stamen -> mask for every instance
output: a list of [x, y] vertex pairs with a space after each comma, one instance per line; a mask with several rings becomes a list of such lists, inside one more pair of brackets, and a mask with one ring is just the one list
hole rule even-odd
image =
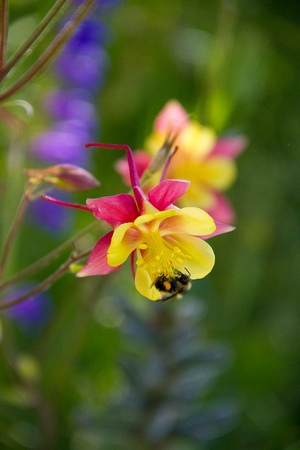
[[[164, 274], [166, 278], [166, 281], [177, 277], [178, 273], [182, 273], [184, 265], [186, 260], [191, 259], [191, 257], [183, 252], [173, 240], [173, 242], [163, 238], [158, 231], [153, 228], [155, 221], [151, 221], [151, 226], [143, 220], [145, 217], [139, 221], [138, 219], [134, 222], [140, 232], [144, 236], [143, 243], [138, 245], [138, 255], [139, 257], [136, 262], [137, 267], [149, 272], [152, 280], [156, 279], [159, 275]], [[165, 286], [168, 292], [173, 286]], [[160, 224], [158, 220], [156, 224]], [[140, 254], [142, 250], [143, 255]]]
[[145, 250], [148, 248], [147, 244], [141, 244], [138, 246], [140, 248], [138, 249]]

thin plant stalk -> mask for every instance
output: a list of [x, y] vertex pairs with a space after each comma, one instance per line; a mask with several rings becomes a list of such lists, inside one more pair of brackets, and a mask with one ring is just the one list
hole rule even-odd
[[91, 7], [95, 4], [97, 0], [88, 0], [82, 4], [69, 22], [65, 26], [41, 56], [37, 60], [25, 74], [14, 84], [0, 95], [0, 101], [2, 101], [14, 94], [18, 91], [25, 85], [35, 76], [36, 76], [45, 65], [55, 54], [59, 49], [69, 38], [77, 26], [85, 17], [88, 13]]
[[8, 29], [8, 1], [6, 0], [0, 0], [1, 1], [0, 22], [0, 71], [4, 64], [5, 64], [6, 52], [7, 35]]
[[69, 270], [71, 265], [89, 255], [92, 249], [88, 250], [78, 255], [72, 253], [66, 262], [61, 265], [58, 269], [43, 281], [34, 288], [25, 294], [14, 299], [3, 302], [0, 303], [0, 310], [16, 305], [30, 298], [47, 289], [56, 281], [62, 276]]
[[79, 239], [91, 230], [95, 225], [99, 225], [99, 221], [96, 220], [90, 224], [85, 228], [52, 251], [29, 266], [25, 268], [10, 278], [6, 281], [0, 284], [0, 290], [1, 290], [30, 275], [38, 271], [46, 266], [54, 260], [58, 258], [62, 253], [72, 245]]
[[7, 239], [4, 248], [2, 258], [0, 265], [0, 280], [3, 276], [5, 267], [12, 245], [14, 239], [18, 230], [21, 221], [24, 215], [30, 200], [30, 187], [26, 187], [23, 195], [19, 204], [15, 218], [13, 222]]
[[[42, 33], [50, 23], [57, 14], [62, 7], [68, 0], [58, 0], [49, 11], [34, 31], [9, 60], [5, 65], [4, 61], [0, 71], [0, 80], [2, 80], [16, 64], [36, 40], [40, 37]], [[6, 0], [2, 0], [3, 3]]]

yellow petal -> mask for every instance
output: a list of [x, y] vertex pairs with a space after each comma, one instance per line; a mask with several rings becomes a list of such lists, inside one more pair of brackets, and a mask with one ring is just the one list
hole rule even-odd
[[119, 245], [122, 240], [123, 239], [126, 232], [129, 228], [133, 226], [133, 224], [132, 222], [128, 222], [120, 225], [115, 229], [113, 234], [111, 244], [113, 244], [115, 246]]
[[108, 250], [107, 259], [108, 263], [111, 267], [115, 267], [119, 265], [123, 264], [133, 250], [134, 251], [142, 242], [141, 235], [137, 229], [132, 227], [132, 224], [128, 223], [119, 226], [114, 232], [112, 237], [111, 244]]
[[199, 208], [193, 207], [186, 207], [178, 210], [176, 216], [168, 218], [162, 221], [160, 225], [160, 235], [162, 236], [166, 235], [181, 234], [185, 234], [197, 236], [203, 236], [208, 235], [214, 232], [216, 228], [213, 218], [203, 210]]
[[191, 181], [190, 187], [184, 195], [180, 198], [179, 203], [181, 205], [201, 205], [202, 208], [206, 208], [210, 207], [212, 202], [210, 181], [207, 173], [206, 164], [197, 162], [191, 160], [189, 161], [185, 161], [180, 164], [172, 169], [170, 166], [170, 172], [168, 172], [168, 176], [175, 179], [180, 177], [183, 179], [187, 179]]
[[204, 163], [205, 169], [203, 172], [204, 175], [203, 180], [205, 182], [209, 185], [218, 190], [223, 190], [229, 187], [234, 181], [236, 177], [236, 166], [233, 160], [228, 158], [218, 157], [214, 157], [209, 159]]
[[197, 205], [205, 210], [207, 210], [213, 207], [215, 199], [214, 191], [210, 188], [201, 183], [197, 183], [193, 182], [190, 187], [186, 194], [179, 199], [178, 204], [182, 207], [187, 207]]
[[236, 173], [236, 167], [234, 161], [221, 157], [208, 158], [205, 162], [186, 161], [173, 168], [171, 166], [168, 175], [171, 178], [178, 178], [189, 179], [191, 182], [189, 189], [184, 196], [180, 198], [179, 203], [181, 205], [200, 205], [202, 208], [207, 209], [213, 207], [215, 197], [211, 192], [215, 190], [223, 190], [229, 187], [235, 179]]
[[160, 292], [152, 285], [153, 281], [150, 277], [148, 271], [142, 268], [137, 268], [135, 279], [135, 282], [136, 288], [142, 295], [151, 300], [158, 300], [161, 296]]
[[174, 236], [166, 236], [163, 238], [174, 246], [177, 246], [181, 251], [183, 253], [189, 257], [184, 259], [184, 266], [190, 273], [191, 279], [195, 279], [202, 278], [208, 274], [212, 269], [214, 265], [215, 259], [214, 253], [212, 249], [208, 243], [201, 239], [193, 236], [182, 235], [178, 235]]
[[171, 210], [159, 211], [154, 214], [145, 214], [140, 216], [134, 221], [134, 225], [138, 227], [139, 226], [145, 223], [151, 222], [152, 221], [156, 219], [160, 220], [159, 221], [172, 216], [176, 215], [179, 211], [176, 209], [169, 209]]
[[196, 122], [191, 122], [183, 131], [179, 139], [180, 151], [178, 151], [178, 159], [180, 156], [180, 152], [187, 154], [193, 159], [203, 158], [207, 156], [212, 150], [216, 141], [216, 136], [212, 129], [202, 126]]
[[144, 214], [140, 216], [134, 221], [134, 225], [138, 227], [139, 226], [142, 224], [150, 222], [152, 219], [153, 221], [154, 215], [152, 214]]

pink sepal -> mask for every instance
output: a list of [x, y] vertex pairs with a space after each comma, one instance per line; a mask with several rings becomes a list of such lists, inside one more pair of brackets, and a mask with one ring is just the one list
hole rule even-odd
[[88, 207], [93, 213], [96, 218], [107, 222], [111, 224], [118, 224], [123, 223], [132, 222], [138, 217], [139, 213], [137, 209], [136, 203], [133, 197], [129, 194], [120, 194], [118, 195], [105, 197], [93, 199], [87, 199], [86, 203]]
[[233, 209], [231, 205], [224, 195], [222, 193], [218, 192], [214, 192], [214, 206], [210, 209], [206, 209], [207, 213], [215, 219], [221, 221], [221, 222], [231, 224], [235, 222], [235, 214]]
[[151, 204], [159, 210], [163, 211], [176, 200], [184, 194], [187, 190], [191, 182], [184, 180], [168, 179], [163, 181], [159, 184], [153, 188], [149, 190], [148, 195], [149, 200]]
[[97, 242], [91, 253], [86, 265], [75, 275], [78, 277], [82, 277], [96, 275], [103, 275], [117, 270], [122, 266], [113, 267], [109, 266], [107, 262], [107, 255], [108, 249], [111, 243], [111, 239], [114, 231], [110, 231]]
[[221, 156], [226, 157], [232, 159], [236, 157], [243, 151], [247, 144], [247, 139], [242, 136], [236, 136], [232, 137], [223, 137], [218, 139], [209, 157], [216, 156]]
[[235, 228], [235, 227], [225, 224], [222, 223], [215, 220], [214, 221], [214, 222], [216, 226], [216, 230], [212, 233], [209, 235], [201, 236], [197, 236], [200, 237], [200, 238], [205, 240], [207, 239], [216, 236], [220, 234], [226, 233], [234, 230]]
[[86, 206], [85, 205], [75, 204], [58, 200], [46, 195], [40, 195], [41, 198], [60, 205], [74, 208], [79, 209], [86, 210], [91, 212], [92, 210]]
[[158, 115], [154, 123], [154, 131], [161, 133], [165, 133], [169, 131], [176, 132], [180, 128], [184, 127], [189, 121], [188, 114], [178, 101], [172, 100], [167, 103]]

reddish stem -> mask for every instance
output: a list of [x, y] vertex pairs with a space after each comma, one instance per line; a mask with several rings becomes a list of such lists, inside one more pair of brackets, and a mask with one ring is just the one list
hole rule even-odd
[[0, 26], [1, 24], [0, 31], [0, 71], [5, 62], [6, 54], [7, 35], [8, 19], [8, 5], [7, 0], [1, 0], [1, 6], [0, 4], [1, 9], [0, 14]]
[[[29, 37], [17, 51], [2, 68], [0, 72], [0, 79], [2, 80], [26, 52], [32, 45], [41, 35], [42, 33], [59, 11], [66, 1], [67, 0], [57, 0], [57, 1], [48, 13]], [[6, 1], [2, 0], [2, 3]]]
[[82, 21], [96, 1], [97, 0], [85, 0], [77, 10], [74, 15], [71, 19], [64, 27], [60, 33], [56, 36], [52, 42], [44, 52], [30, 68], [10, 87], [2, 93], [0, 95], [0, 101], [2, 101], [16, 93], [20, 89], [32, 79], [45, 65], [62, 46], [69, 38], [78, 24]]

